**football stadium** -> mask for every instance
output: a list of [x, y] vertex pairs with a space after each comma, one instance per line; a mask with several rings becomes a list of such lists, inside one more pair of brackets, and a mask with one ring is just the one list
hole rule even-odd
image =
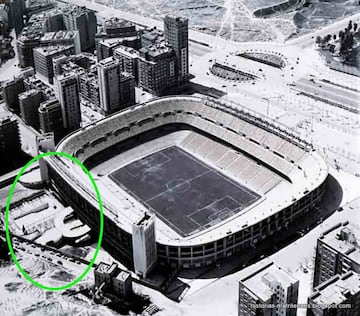
[[[237, 104], [226, 103], [206, 97], [188, 96], [171, 96], [151, 100], [116, 113], [71, 134], [58, 144], [57, 151], [69, 153], [84, 163], [91, 172], [99, 188], [103, 203], [105, 222], [103, 245], [114, 257], [133, 267], [141, 247], [134, 245], [134, 225], [141, 224], [143, 219], [154, 218], [153, 235], [146, 236], [142, 241], [145, 245], [144, 256], [151, 255], [149, 249], [155, 249], [156, 260], [173, 267], [190, 268], [205, 266], [255, 246], [284, 229], [291, 229], [291, 225], [307, 212], [311, 213], [320, 200], [325, 190], [328, 173], [327, 165], [311, 145], [294, 134], [285, 127]], [[99, 230], [99, 208], [94, 190], [87, 176], [75, 164], [63, 157], [51, 156], [46, 158], [52, 185], [75, 210], [79, 218], [96, 232]]]

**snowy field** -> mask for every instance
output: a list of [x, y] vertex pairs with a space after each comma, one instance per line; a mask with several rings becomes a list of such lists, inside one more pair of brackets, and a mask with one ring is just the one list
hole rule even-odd
[[[64, 295], [62, 291], [51, 292], [45, 291], [32, 285], [20, 275], [15, 264], [4, 266], [0, 266], [0, 279], [5, 281], [0, 283], [0, 315], [27, 315], [31, 316], [64, 315], [75, 315], [86, 311], [81, 315], [95, 315], [102, 310], [102, 315], [114, 315], [105, 308], [99, 308], [83, 296], [76, 295], [72, 296]], [[44, 258], [39, 258], [27, 252], [17, 252], [18, 259], [23, 268], [38, 282], [45, 285], [54, 287], [64, 285], [81, 274], [85, 267], [80, 268], [74, 267], [65, 267], [50, 262]], [[91, 273], [81, 285], [91, 284], [93, 279]], [[39, 253], [41, 257], [45, 253]], [[78, 286], [73, 289], [79, 289]]]
[[282, 42], [291, 36], [307, 33], [349, 15], [359, 12], [360, 9], [355, 0], [335, 0], [327, 2], [323, 1], [315, 0], [308, 6], [303, 8], [296, 12], [291, 12], [280, 14], [275, 17], [266, 19], [255, 18], [253, 12], [258, 9], [274, 5], [285, 1], [275, 0], [180, 0], [173, 1], [165, 0], [155, 0], [150, 2], [145, 0], [137, 0], [133, 1], [123, 0], [113, 0], [112, 5], [117, 8], [126, 11], [161, 20], [164, 14], [173, 13], [188, 17], [190, 25], [193, 29], [205, 32], [206, 33], [237, 41], [278, 41]]

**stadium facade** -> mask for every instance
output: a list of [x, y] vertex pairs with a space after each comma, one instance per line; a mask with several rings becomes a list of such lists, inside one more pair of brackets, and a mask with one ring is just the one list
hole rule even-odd
[[[253, 247], [284, 229], [291, 229], [292, 224], [305, 214], [312, 211], [319, 202], [326, 188], [328, 169], [323, 159], [309, 144], [292, 133], [285, 127], [265, 119], [250, 110], [234, 104], [223, 103], [209, 98], [190, 96], [172, 96], [152, 100], [111, 115], [91, 125], [72, 133], [58, 144], [57, 151], [69, 153], [84, 163], [91, 171], [98, 185], [104, 206], [105, 224], [103, 246], [117, 258], [130, 266], [134, 266], [133, 225], [148, 212], [156, 215], [156, 232], [154, 240], [158, 261], [176, 267], [190, 268], [204, 266]], [[72, 205], [81, 220], [95, 231], [99, 230], [99, 217], [98, 202], [90, 182], [87, 177], [76, 165], [62, 157], [52, 156], [47, 157], [51, 182], [60, 195]], [[184, 167], [191, 169], [191, 176], [186, 177]], [[138, 184], [134, 193], [131, 180]], [[189, 165], [184, 159], [189, 159], [194, 163]], [[221, 182], [217, 187], [216, 182], [221, 178]], [[178, 161], [183, 163], [176, 167]]]

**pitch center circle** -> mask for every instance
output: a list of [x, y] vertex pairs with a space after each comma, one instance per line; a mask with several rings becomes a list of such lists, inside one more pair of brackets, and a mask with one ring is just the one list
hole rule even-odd
[[167, 189], [171, 192], [178, 193], [183, 193], [189, 190], [191, 186], [190, 182], [188, 180], [181, 178], [177, 178], [170, 181], [166, 184]]

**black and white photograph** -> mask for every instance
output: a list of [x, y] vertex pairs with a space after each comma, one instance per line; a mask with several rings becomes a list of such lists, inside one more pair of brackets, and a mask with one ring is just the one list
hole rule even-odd
[[360, 0], [0, 0], [0, 316], [360, 316]]

